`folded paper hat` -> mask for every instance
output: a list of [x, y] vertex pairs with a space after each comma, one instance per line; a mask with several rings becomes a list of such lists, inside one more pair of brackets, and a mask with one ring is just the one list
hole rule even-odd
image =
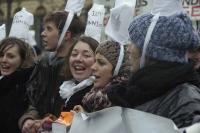
[[[188, 61], [187, 60], [185, 56], [186, 51], [192, 49], [199, 47], [200, 42], [198, 34], [193, 27], [190, 18], [184, 13], [178, 13], [180, 14], [175, 13], [174, 15], [166, 16], [160, 16], [152, 32], [146, 51], [146, 56], [149, 57], [159, 60], [161, 60], [173, 62], [179, 62], [183, 63]], [[132, 42], [136, 45], [141, 49], [143, 49], [145, 38], [149, 27], [151, 23], [154, 16], [150, 13], [144, 15], [136, 17], [131, 23], [128, 30], [129, 30], [129, 34]]]
[[14, 16], [11, 28], [9, 35], [11, 37], [16, 37], [23, 40], [24, 41], [28, 42], [28, 34], [30, 26], [33, 25], [34, 17], [33, 19], [33, 14], [29, 13], [31, 12], [26, 11], [25, 7], [24, 9], [23, 7], [22, 10], [16, 13]]
[[66, 6], [65, 7], [65, 11], [70, 12], [71, 12], [71, 11], [75, 13], [79, 16], [83, 7], [84, 7], [85, 0], [68, 0]]
[[92, 7], [88, 13], [87, 25], [86, 26], [85, 32], [84, 34], [91, 37], [97, 41], [100, 42], [101, 40], [101, 35], [103, 28], [103, 22], [105, 11], [104, 5], [96, 4], [94, 3]]
[[62, 30], [62, 32], [59, 39], [57, 47], [58, 50], [59, 48], [60, 47], [65, 35], [65, 34], [67, 31], [74, 17], [74, 14], [80, 15], [82, 9], [84, 5], [85, 0], [68, 0], [66, 5], [65, 7], [65, 11], [69, 13], [67, 17], [66, 21]]
[[[126, 44], [128, 41], [129, 40], [128, 27], [133, 19], [134, 15], [134, 10], [136, 2], [135, 0], [130, 0], [133, 2], [119, 2], [119, 0], [115, 2], [115, 7], [111, 9], [111, 14], [107, 26], [106, 24], [105, 32], [112, 40], [116, 40], [115, 41], [120, 43], [121, 44]], [[127, 17], [128, 16], [130, 17]]]

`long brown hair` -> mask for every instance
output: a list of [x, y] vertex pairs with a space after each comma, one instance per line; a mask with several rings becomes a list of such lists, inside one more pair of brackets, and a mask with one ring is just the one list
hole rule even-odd
[[65, 80], [69, 80], [73, 78], [73, 77], [70, 71], [69, 66], [69, 59], [71, 55], [73, 49], [76, 45], [78, 42], [83, 42], [88, 44], [95, 54], [95, 51], [99, 43], [94, 39], [88, 36], [87, 36], [84, 35], [80, 36], [78, 40], [77, 39], [71, 48], [70, 51], [66, 57], [65, 65], [64, 65], [62, 73], [63, 71], [65, 79]]
[[19, 54], [22, 60], [22, 64], [21, 64], [20, 68], [26, 68], [31, 67], [34, 63], [34, 56], [32, 51], [32, 47], [31, 49], [30, 45], [23, 41], [17, 38], [13, 37], [9, 37], [7, 38], [6, 38], [0, 42], [0, 55], [2, 55], [7, 47], [8, 46], [12, 47], [16, 45], [17, 47], [18, 45]]

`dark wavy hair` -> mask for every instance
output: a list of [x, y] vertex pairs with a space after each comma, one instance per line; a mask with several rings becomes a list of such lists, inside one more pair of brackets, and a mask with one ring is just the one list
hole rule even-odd
[[6, 50], [14, 46], [17, 46], [19, 51], [19, 54], [22, 60], [22, 64], [21, 64], [20, 68], [27, 68], [33, 66], [34, 62], [34, 56], [32, 51], [32, 47], [31, 49], [30, 45], [23, 41], [17, 38], [13, 37], [9, 37], [4, 39], [0, 42], [0, 55], [3, 55], [5, 50]]
[[[65, 11], [56, 11], [54, 12], [53, 12], [49, 14], [46, 17], [45, 15], [44, 22], [44, 23], [53, 22], [59, 30], [59, 34], [61, 34], [65, 24], [67, 18], [69, 13]], [[72, 37], [73, 37], [79, 34], [79, 35], [83, 33], [85, 30], [85, 26], [82, 21], [78, 18], [76, 14], [75, 14], [69, 27], [68, 31], [70, 31], [72, 35]]]

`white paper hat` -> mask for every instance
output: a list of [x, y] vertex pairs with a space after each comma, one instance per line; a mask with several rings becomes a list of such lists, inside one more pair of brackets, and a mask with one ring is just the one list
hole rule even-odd
[[124, 45], [128, 43], [129, 41], [129, 37], [128, 28], [130, 24], [133, 19], [134, 15], [134, 11], [136, 3], [136, 0], [117, 0], [115, 3], [115, 7], [111, 9], [110, 17], [107, 26], [106, 24], [105, 32], [111, 39], [119, 43], [120, 45], [120, 53], [118, 61], [114, 71], [114, 76], [118, 75], [118, 73], [121, 67], [124, 57], [125, 50], [124, 49]]
[[88, 13], [87, 25], [86, 26], [85, 32], [84, 34], [91, 37], [99, 42], [100, 42], [102, 30], [103, 30], [103, 21], [105, 13], [105, 10], [104, 5], [97, 4], [93, 4], [93, 6], [92, 7]]
[[111, 9], [111, 14], [107, 26], [106, 24], [105, 32], [108, 36], [117, 42], [121, 44], [126, 44], [128, 42], [129, 38], [128, 28], [130, 24], [133, 19], [134, 15], [134, 10], [136, 2], [136, 0], [131, 0], [132, 2], [128, 1], [130, 2], [123, 1], [119, 2], [121, 0], [117, 0], [118, 4], [115, 4], [115, 7]]
[[79, 16], [83, 7], [84, 7], [85, 0], [68, 0], [66, 6], [65, 7], [65, 11], [71, 12], [72, 11], [78, 15]]
[[6, 36], [6, 29], [5, 24], [2, 24], [0, 27], [0, 41], [4, 39]]
[[26, 11], [25, 7], [24, 9], [23, 7], [22, 10], [16, 13], [14, 16], [10, 32], [9, 37], [16, 37], [25, 41], [26, 42], [28, 42], [28, 34], [30, 26], [33, 25], [34, 19], [33, 14], [29, 13], [31, 12]]
[[84, 6], [84, 4], [85, 0], [68, 0], [66, 5], [65, 7], [65, 11], [69, 12], [68, 16], [67, 18], [63, 29], [58, 42], [57, 49], [59, 48], [64, 38], [65, 34], [69, 27], [73, 18], [75, 13], [78, 15], [78, 13], [79, 15], [81, 11]]

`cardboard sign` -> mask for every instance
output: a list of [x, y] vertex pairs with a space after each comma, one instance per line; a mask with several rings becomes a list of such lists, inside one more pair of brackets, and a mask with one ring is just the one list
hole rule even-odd
[[182, 4], [184, 8], [187, 12], [193, 21], [194, 20], [200, 20], [200, 0], [182, 0]]

